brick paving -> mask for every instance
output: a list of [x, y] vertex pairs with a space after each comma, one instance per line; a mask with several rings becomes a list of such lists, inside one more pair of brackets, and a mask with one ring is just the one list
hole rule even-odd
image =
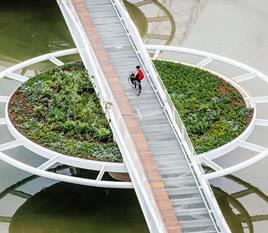
[[182, 232], [175, 213], [174, 209], [166, 191], [160, 174], [155, 161], [154, 160], [151, 150], [132, 108], [129, 103], [118, 77], [110, 61], [101, 39], [91, 18], [85, 5], [83, 0], [72, 0], [74, 6], [86, 33], [89, 41], [93, 46], [94, 51], [97, 57], [117, 103], [120, 109], [121, 113], [135, 144], [135, 148], [139, 157], [152, 192], [158, 208], [168, 233], [180, 233]]

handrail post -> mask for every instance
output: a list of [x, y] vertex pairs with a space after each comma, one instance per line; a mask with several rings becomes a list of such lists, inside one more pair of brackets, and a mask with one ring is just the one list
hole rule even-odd
[[[216, 202], [212, 202], [215, 198], [208, 182], [202, 173], [202, 169], [201, 165], [194, 161], [193, 162], [193, 157], [195, 154], [193, 147], [190, 141], [187, 140], [185, 144], [184, 136], [182, 139], [182, 134], [185, 134], [185, 128], [181, 120], [178, 115], [179, 120], [182, 127], [182, 133], [178, 129], [174, 114], [174, 104], [168, 99], [170, 99], [169, 95], [152, 62], [148, 54], [140, 37], [136, 27], [130, 18], [126, 11], [119, 2], [115, 0], [111, 0], [117, 12], [121, 11], [120, 12], [120, 16], [124, 22], [123, 27], [129, 27], [125, 30], [132, 32], [128, 34], [129, 38], [132, 43], [135, 41], [135, 44], [132, 44], [134, 49], [137, 51], [138, 46], [140, 57], [139, 55], [140, 61], [144, 68], [148, 69], [149, 73], [148, 77], [151, 84], [156, 87], [157, 91], [155, 93], [161, 104], [166, 114], [169, 119], [171, 126], [173, 126], [174, 131], [178, 139], [183, 146], [185, 152], [185, 156], [187, 160], [193, 164], [193, 168], [192, 173], [197, 183], [202, 183], [205, 187], [205, 193], [201, 192], [201, 195], [204, 200], [207, 207], [209, 209], [208, 203], [214, 207], [216, 218], [221, 221], [217, 223], [209, 211], [214, 226], [220, 232], [231, 232], [226, 222], [222, 222], [221, 219], [222, 214]], [[162, 49], [162, 47], [158, 45], [157, 49]], [[213, 194], [213, 200], [210, 200]], [[146, 62], [146, 64], [143, 63]], [[195, 174], [198, 173], [198, 175]]]

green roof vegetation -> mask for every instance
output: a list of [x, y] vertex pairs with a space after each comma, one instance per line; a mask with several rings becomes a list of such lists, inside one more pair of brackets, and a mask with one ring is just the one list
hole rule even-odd
[[[111, 130], [89, 77], [82, 63], [78, 62], [51, 69], [40, 74], [23, 84], [13, 95], [9, 107], [9, 112], [11, 119], [18, 130], [31, 140], [45, 147], [63, 154], [88, 159], [116, 162], [122, 162], [122, 158], [117, 145], [114, 141]], [[216, 76], [206, 71], [180, 64], [166, 61], [153, 61], [185, 125], [191, 140], [197, 153], [202, 153], [216, 148], [229, 142], [243, 132], [252, 117], [252, 110], [247, 109], [241, 96], [235, 88]]]
[[241, 134], [247, 126], [252, 116], [252, 110], [247, 108], [240, 93], [232, 86], [213, 74], [204, 70], [172, 62], [156, 60], [154, 63], [181, 118], [186, 128], [195, 149], [198, 154], [214, 149], [229, 142]]
[[119, 150], [113, 138], [108, 122], [99, 103], [99, 99], [95, 92], [85, 69], [81, 63], [73, 63], [58, 68], [54, 68], [40, 74], [23, 84], [13, 95], [9, 109], [12, 121], [21, 132], [33, 141], [50, 149], [66, 155], [76, 156], [81, 158], [105, 161], [122, 162], [122, 158]]

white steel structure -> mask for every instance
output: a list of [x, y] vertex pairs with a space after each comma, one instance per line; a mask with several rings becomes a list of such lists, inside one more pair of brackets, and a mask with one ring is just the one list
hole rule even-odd
[[[9, 100], [10, 96], [6, 96], [0, 95], [0, 103], [6, 103], [5, 117], [1, 119], [1, 124], [6, 125], [13, 136], [15, 140], [0, 145], [0, 159], [8, 163], [13, 166], [28, 172], [32, 174], [61, 181], [85, 185], [101, 187], [118, 188], [131, 188], [132, 184], [128, 182], [101, 181], [101, 176], [106, 172], [115, 172], [126, 173], [127, 171], [124, 164], [93, 161], [76, 158], [63, 155], [42, 147], [26, 138], [17, 131], [12, 124], [8, 116], [7, 104]], [[254, 108], [254, 112], [252, 120], [246, 130], [239, 136], [232, 141], [216, 149], [200, 155], [196, 156], [193, 148], [186, 131], [178, 115], [174, 106], [172, 108], [180, 131], [184, 138], [185, 147], [200, 163], [208, 166], [216, 171], [205, 175], [209, 179], [226, 175], [235, 172], [253, 164], [268, 155], [267, 149], [261, 146], [254, 144], [245, 141], [252, 132], [255, 125], [267, 126], [262, 123], [268, 120], [268, 119], [256, 119], [256, 103], [267, 103], [268, 97], [252, 97], [241, 85], [241, 79], [238, 83], [236, 77], [231, 79], [224, 76], [217, 70], [209, 68], [209, 71], [216, 73], [219, 77], [223, 78], [239, 90], [248, 106]], [[231, 66], [235, 66], [245, 70], [246, 74], [250, 72], [255, 74], [254, 78], [261, 78], [267, 82], [268, 78], [254, 69], [230, 59], [206, 52], [184, 48], [167, 46], [145, 45], [149, 52], [153, 52], [153, 59], [160, 59], [171, 60], [177, 62], [186, 63], [185, 59], [182, 58], [181, 54], [193, 55], [199, 57], [200, 61], [203, 61], [208, 57], [211, 57], [210, 62], [214, 61], [221, 61]], [[30, 77], [19, 74], [18, 71], [38, 63], [49, 60], [56, 65], [61, 65], [65, 64], [57, 58], [61, 57], [76, 54], [78, 53], [77, 49], [70, 49], [40, 56], [26, 61], [9, 68], [0, 73], [0, 79], [6, 78], [15, 80], [21, 83], [27, 81]], [[211, 160], [224, 156], [228, 152], [238, 147], [242, 147], [259, 152], [259, 154], [250, 159], [244, 161], [229, 168], [224, 169]], [[24, 146], [47, 160], [38, 167], [33, 167], [12, 158], [4, 153], [4, 151], [20, 146]], [[54, 173], [47, 170], [57, 163], [89, 170], [100, 171], [96, 180], [91, 180], [83, 178], [73, 177]], [[199, 61], [195, 66], [205, 69], [205, 65], [201, 66]], [[187, 60], [188, 65], [195, 65]], [[248, 77], [249, 75], [242, 75], [240, 77]], [[170, 52], [166, 54], [163, 52]], [[171, 101], [170, 104], [173, 105]]]
[[[36, 175], [60, 181], [84, 185], [91, 186], [113, 188], [132, 188], [131, 182], [122, 182], [103, 180], [103, 176], [105, 172], [124, 173], [128, 173], [123, 163], [116, 163], [95, 161], [82, 159], [64, 155], [43, 147], [29, 140], [16, 129], [11, 122], [8, 115], [8, 102], [13, 93], [12, 91], [10, 96], [0, 96], [0, 102], [5, 103], [5, 117], [0, 119], [0, 124], [7, 127], [13, 139], [0, 145], [0, 159], [13, 166], [30, 173]], [[70, 49], [68, 50], [60, 51], [40, 56], [26, 61], [6, 69], [0, 73], [0, 79], [10, 82], [13, 80], [19, 82], [14, 88], [14, 92], [17, 87], [30, 78], [25, 75], [21, 75], [19, 72], [30, 66], [46, 61], [51, 61], [55, 66], [60, 66], [64, 64], [63, 62], [59, 60], [59, 57], [67, 56], [77, 54], [77, 49]], [[21, 146], [24, 147], [35, 153], [44, 159], [43, 163], [36, 167], [22, 162], [18, 159], [13, 158], [5, 153], [5, 151]], [[60, 164], [92, 171], [97, 171], [98, 173], [95, 179], [89, 179], [54, 173], [48, 170], [51, 167], [56, 164]]]
[[[220, 147], [205, 153], [199, 155], [195, 157], [201, 164], [211, 167], [214, 171], [205, 175], [207, 179], [213, 179], [233, 173], [252, 165], [268, 156], [268, 148], [247, 141], [247, 139], [252, 133], [255, 126], [267, 127], [268, 118], [258, 118], [257, 115], [258, 108], [262, 108], [256, 104], [263, 103], [268, 103], [268, 96], [256, 96], [256, 93], [252, 93], [247, 89], [249, 88], [242, 83], [248, 80], [253, 80], [252, 84], [255, 85], [255, 89], [258, 89], [259, 80], [264, 81], [264, 83], [268, 83], [268, 77], [262, 73], [249, 66], [228, 58], [210, 53], [192, 49], [170, 46], [145, 45], [149, 52], [153, 52], [153, 59], [159, 59], [170, 60], [186, 64], [210, 71], [210, 72], [214, 73], [235, 87], [243, 97], [248, 108], [252, 108], [254, 111], [251, 121], [243, 133], [232, 141]], [[231, 151], [232, 151], [239, 147], [257, 152], [257, 154], [253, 157], [227, 167], [223, 168], [217, 163], [212, 160], [223, 157]], [[229, 67], [225, 70], [235, 70], [241, 74], [229, 77], [222, 74], [223, 70], [223, 66]], [[188, 140], [183, 140], [188, 143], [187, 147], [192, 148], [191, 142]], [[186, 131], [182, 124], [181, 131]], [[194, 150], [188, 150], [190, 151], [195, 154]], [[211, 67], [207, 67], [210, 63]], [[268, 85], [267, 87], [267, 94], [268, 92]]]
[[[230, 232], [229, 228], [218, 206], [214, 195], [206, 178], [204, 177], [202, 168], [194, 157], [192, 152], [193, 148], [186, 147], [185, 140], [188, 140], [187, 133], [180, 130], [182, 123], [175, 113], [170, 99], [152, 64], [151, 59], [148, 54], [134, 24], [120, 1], [112, 0], [103, 0], [99, 1], [84, 1], [92, 12], [92, 19], [95, 22], [107, 48], [111, 48], [109, 55], [114, 58], [115, 68], [123, 65], [122, 62], [125, 62], [124, 69], [134, 67], [138, 63], [142, 64], [146, 77], [146, 85], [157, 107], [161, 109], [159, 113], [164, 114], [164, 121], [168, 124], [167, 128], [171, 127], [172, 141], [178, 150], [176, 164], [181, 163], [184, 169], [188, 169], [186, 173], [189, 177], [185, 179], [182, 174], [178, 174], [180, 182], [189, 181], [189, 183], [183, 184], [183, 188], [193, 184], [195, 189], [193, 195], [197, 195], [202, 203], [200, 214], [194, 210], [184, 206], [182, 211], [181, 203], [176, 212], [178, 217], [180, 214], [189, 216], [194, 221], [182, 221], [182, 227], [189, 232], [196, 232], [201, 229], [208, 230], [212, 232]], [[112, 93], [110, 88], [105, 78], [101, 67], [93, 49], [93, 45], [89, 43], [87, 36], [71, 1], [67, 0], [57, 0], [69, 29], [75, 42], [86, 68], [93, 74], [97, 92], [100, 94], [101, 103], [108, 101], [113, 103], [111, 107], [108, 111], [108, 116], [111, 121], [111, 127], [129, 172], [135, 190], [144, 214], [150, 232], [166, 232], [163, 222], [155, 201], [150, 190], [148, 182], [137, 155], [134, 145]], [[128, 51], [124, 51], [132, 57], [132, 64], [128, 63], [126, 58], [119, 62], [115, 60], [119, 59], [113, 52], [113, 50], [120, 49], [124, 50], [124, 46], [128, 47]], [[117, 39], [117, 32], [110, 33], [109, 38], [105, 38], [105, 27], [109, 28], [109, 22], [117, 24], [112, 27], [124, 32], [124, 36], [120, 34], [121, 39]], [[171, 186], [179, 187], [179, 184], [168, 175], [166, 179], [167, 186], [171, 181]], [[169, 191], [169, 195], [174, 196], [174, 205], [176, 205], [176, 196], [179, 190], [176, 188]], [[121, 74], [121, 79], [123, 83], [125, 74]], [[205, 218], [201, 217], [202, 213], [207, 216]], [[159, 164], [165, 162], [158, 160]]]
[[[248, 107], [254, 108], [254, 115], [252, 120], [245, 132], [231, 142], [210, 152], [197, 156], [190, 141], [185, 128], [162, 82], [157, 73], [132, 21], [119, 1], [110, 1], [140, 62], [143, 66], [148, 79], [148, 83], [153, 89], [175, 135], [183, 150], [185, 158], [189, 166], [189, 171], [194, 178], [196, 184], [216, 232], [230, 232], [228, 227], [222, 215], [210, 186], [208, 180], [238, 171], [254, 163], [267, 156], [268, 152], [267, 148], [247, 142], [246, 138], [250, 135], [255, 125], [268, 126], [267, 119], [258, 119], [256, 115], [256, 103], [268, 103], [268, 96], [257, 96], [253, 98], [240, 84], [245, 81], [257, 78], [267, 82], [267, 77], [259, 72], [238, 62], [212, 54], [195, 50], [167, 46], [145, 45], [149, 52], [154, 52], [153, 59], [167, 59], [191, 64], [203, 68], [207, 67], [216, 60], [240, 69], [243, 73], [229, 79], [222, 75], [219, 75], [237, 88], [243, 96]], [[0, 94], [0, 102], [6, 104], [6, 110], [5, 117], [0, 118], [0, 126], [6, 126], [14, 139], [0, 145], [0, 159], [20, 169], [36, 175], [61, 181], [91, 186], [115, 188], [131, 188], [133, 184], [151, 232], [164, 232], [161, 219], [153, 201], [149, 188], [141, 182], [145, 181], [141, 167], [136, 158], [136, 154], [131, 138], [123, 120], [117, 105], [113, 104], [107, 112], [107, 116], [111, 121], [111, 125], [115, 138], [124, 157], [126, 165], [135, 168], [128, 171], [135, 179], [132, 184], [128, 182], [107, 181], [102, 179], [105, 172], [118, 172], [123, 173], [128, 172], [123, 164], [91, 161], [66, 156], [46, 149], [32, 142], [19, 133], [14, 127], [8, 117], [8, 108], [7, 104], [10, 96]], [[30, 77], [20, 74], [21, 70], [39, 62], [49, 61], [60, 67], [63, 63], [58, 57], [79, 53], [88, 71], [95, 76], [96, 91], [100, 93], [101, 104], [105, 109], [105, 103], [109, 102], [116, 103], [92, 48], [87, 39], [70, 1], [59, 1], [58, 2], [79, 50], [74, 49], [56, 52], [34, 58], [9, 68], [0, 73], [0, 79], [14, 80], [20, 83], [27, 81]], [[224, 169], [213, 160], [224, 155], [238, 146], [259, 152], [257, 156]], [[25, 147], [43, 157], [46, 161], [35, 167], [8, 156], [5, 151], [21, 146]], [[99, 171], [96, 179], [88, 179], [53, 173], [47, 170], [57, 163], [89, 170]], [[202, 163], [212, 168], [216, 171], [205, 175], [201, 166]], [[178, 54], [189, 55], [193, 56], [195, 62], [191, 63], [188, 58], [183, 60]], [[208, 68], [218, 74], [221, 70]]]

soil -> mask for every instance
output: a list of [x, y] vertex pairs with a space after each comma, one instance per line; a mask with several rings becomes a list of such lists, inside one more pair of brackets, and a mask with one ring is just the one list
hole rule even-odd
[[244, 100], [243, 102], [242, 96], [241, 98], [236, 100], [232, 100], [230, 103], [231, 106], [240, 105], [245, 105]]
[[10, 100], [8, 104], [8, 110], [9, 118], [13, 125], [22, 135], [26, 136], [22, 131], [17, 128], [17, 122], [15, 118], [13, 117], [13, 113], [10, 106], [15, 105], [17, 101], [21, 101], [23, 108], [27, 111], [25, 112], [31, 113], [32, 111], [28, 104], [26, 100], [23, 96], [19, 91], [19, 90], [20, 89], [16, 90], [10, 99]]
[[229, 91], [225, 84], [221, 83], [220, 82], [218, 89], [220, 93], [220, 94], [225, 95], [226, 95], [230, 92]]
[[249, 115], [248, 113], [245, 119], [245, 122], [247, 126], [249, 125], [252, 119], [253, 115], [253, 109], [251, 109], [251, 111], [249, 113]]
[[[242, 96], [240, 93], [238, 93], [240, 97], [239, 99], [234, 100], [233, 99], [230, 103], [231, 106], [240, 105], [246, 106], [246, 105]], [[225, 95], [226, 95], [230, 92], [228, 88], [225, 83], [220, 83], [218, 89], [220, 94]]]

